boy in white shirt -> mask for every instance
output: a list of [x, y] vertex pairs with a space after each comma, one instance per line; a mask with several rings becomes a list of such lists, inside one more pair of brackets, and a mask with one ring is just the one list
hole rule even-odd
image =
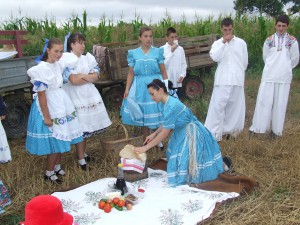
[[283, 131], [285, 116], [292, 77], [292, 69], [298, 65], [299, 61], [299, 49], [297, 39], [286, 32], [289, 24], [289, 19], [287, 15], [281, 15], [276, 20], [275, 25], [276, 33], [267, 38], [263, 46], [263, 59], [265, 64], [259, 89], [252, 125], [250, 128], [250, 133], [264, 133], [267, 131], [271, 130], [270, 137], [274, 138], [277, 136], [281, 136]]
[[213, 92], [211, 98], [207, 115], [205, 125], [215, 137], [217, 141], [222, 141], [222, 135], [226, 135], [226, 140], [232, 135], [236, 138], [239, 133], [243, 130], [245, 117], [245, 102], [244, 87], [245, 73], [248, 63], [248, 57], [247, 46], [244, 40], [233, 35], [233, 22], [231, 18], [224, 18], [221, 23], [221, 28], [223, 35], [223, 37], [213, 43], [210, 53], [212, 60], [218, 63], [217, 69], [215, 75]]
[[177, 32], [175, 31], [177, 30], [172, 27], [171, 27], [167, 29], [166, 34], [166, 39], [167, 41], [165, 45], [160, 48], [164, 48], [165, 66], [167, 71], [168, 79], [173, 82], [173, 87], [177, 89], [177, 93], [179, 96], [180, 92], [180, 88], [182, 87], [182, 83], [186, 75], [187, 65], [184, 50], [181, 46], [178, 45]]

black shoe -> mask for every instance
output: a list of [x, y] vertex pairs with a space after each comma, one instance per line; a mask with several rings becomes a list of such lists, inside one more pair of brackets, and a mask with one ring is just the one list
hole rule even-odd
[[58, 184], [62, 184], [63, 181], [62, 180], [58, 178], [54, 180], [51, 179], [52, 176], [56, 176], [56, 174], [53, 174], [50, 176], [45, 175], [44, 178], [45, 181], [50, 181], [51, 183]]
[[280, 136], [276, 135], [272, 130], [269, 135], [270, 140], [275, 140]]
[[163, 142], [160, 142], [157, 146], [162, 152], [164, 150], [164, 146]]
[[95, 158], [88, 155], [85, 157], [84, 158], [86, 162], [94, 162], [95, 160]]
[[88, 164], [83, 164], [85, 165], [80, 165], [80, 168], [84, 171], [88, 171], [93, 170], [88, 166], [86, 165]]
[[233, 166], [233, 164], [231, 158], [227, 156], [224, 156], [223, 159], [224, 164], [227, 166], [228, 170], [224, 172], [233, 173], [234, 173]]

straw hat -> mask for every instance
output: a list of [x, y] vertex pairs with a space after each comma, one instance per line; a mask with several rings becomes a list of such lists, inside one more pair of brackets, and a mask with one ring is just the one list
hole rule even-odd
[[24, 222], [20, 222], [20, 225], [72, 225], [73, 223], [73, 217], [69, 214], [64, 212], [60, 200], [56, 197], [49, 195], [41, 195], [36, 197], [35, 197], [29, 201], [26, 205], [25, 210], [25, 220]]

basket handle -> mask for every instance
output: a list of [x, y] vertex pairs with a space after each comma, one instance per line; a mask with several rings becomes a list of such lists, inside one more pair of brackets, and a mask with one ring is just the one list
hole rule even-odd
[[129, 137], [128, 132], [126, 128], [123, 124], [119, 124], [116, 128], [117, 133], [119, 133], [119, 131], [122, 127], [125, 133], [125, 137], [127, 141]]

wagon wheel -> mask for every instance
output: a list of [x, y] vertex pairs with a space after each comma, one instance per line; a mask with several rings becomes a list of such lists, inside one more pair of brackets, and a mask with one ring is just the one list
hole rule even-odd
[[183, 82], [183, 93], [185, 97], [191, 100], [196, 98], [202, 96], [204, 92], [204, 87], [205, 87], [203, 82], [200, 78], [196, 77], [186, 77]]
[[2, 121], [6, 132], [7, 137], [12, 139], [21, 138], [25, 136], [27, 132], [27, 127], [29, 112], [29, 107], [25, 100], [23, 95], [10, 95], [4, 97], [4, 100], [7, 106], [7, 114], [6, 119]]
[[114, 108], [119, 108], [121, 105], [123, 100], [124, 92], [124, 88], [120, 86], [119, 87], [115, 87], [111, 88], [105, 92], [104, 96], [103, 97], [104, 102], [106, 107], [111, 109]]

